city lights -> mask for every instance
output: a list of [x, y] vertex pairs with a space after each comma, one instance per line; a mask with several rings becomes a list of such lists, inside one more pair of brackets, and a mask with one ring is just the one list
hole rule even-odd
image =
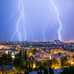
[[[44, 46], [42, 47], [42, 45], [39, 47], [37, 47], [37, 42], [36, 44], [36, 48], [35, 46], [35, 42], [34, 44], [32, 43], [28, 43], [31, 44], [32, 47], [31, 48], [28, 46], [21, 46], [22, 45], [22, 41], [20, 46], [20, 44], [19, 45], [20, 47], [19, 48], [17, 44], [19, 43], [16, 44], [15, 49], [14, 47], [13, 43], [12, 45], [11, 43], [11, 48], [10, 45], [6, 44], [8, 45], [3, 45], [7, 48], [3, 49], [4, 50], [6, 51], [2, 51], [0, 48], [0, 52], [3, 54], [0, 54], [0, 60], [1, 58], [0, 62], [1, 63], [1, 61], [5, 61], [1, 64], [13, 64], [12, 65], [13, 68], [11, 68], [19, 73], [18, 71], [22, 72], [21, 71], [21, 69], [24, 73], [24, 69], [27, 73], [28, 72], [36, 70], [38, 71], [39, 70], [43, 70], [51, 68], [53, 70], [65, 68], [69, 68], [71, 65], [71, 67], [74, 66], [74, 60], [73, 55], [74, 57], [74, 52], [72, 51], [68, 51], [63, 48], [61, 44], [61, 49], [59, 45], [58, 46], [59, 48], [52, 46], [53, 47], [49, 46], [46, 44], [48, 43], [43, 43]], [[50, 48], [52, 49], [47, 49], [47, 47], [45, 47], [45, 45], [48, 46], [48, 48], [52, 47]], [[16, 49], [20, 49], [19, 50], [18, 52]], [[13, 48], [16, 50], [14, 51]], [[38, 44], [39, 46], [39, 41]], [[49, 44], [50, 45], [50, 41]], [[9, 55], [8, 53], [9, 51]], [[55, 42], [54, 43], [55, 45]], [[63, 43], [64, 45], [64, 42]]]

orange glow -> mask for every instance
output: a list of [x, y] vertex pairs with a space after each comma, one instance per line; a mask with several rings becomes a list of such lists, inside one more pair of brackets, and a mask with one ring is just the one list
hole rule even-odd
[[72, 61], [71, 60], [71, 65], [74, 65], [74, 62]]

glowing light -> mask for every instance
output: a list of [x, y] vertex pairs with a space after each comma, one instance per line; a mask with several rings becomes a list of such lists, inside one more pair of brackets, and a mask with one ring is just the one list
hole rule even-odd
[[15, 59], [15, 56], [12, 56], [12, 59]]
[[36, 64], [34, 63], [33, 65], [33, 69], [35, 69], [36, 68]]
[[58, 38], [61, 42], [62, 40], [62, 38], [61, 34], [63, 27], [62, 28], [63, 25], [61, 20], [60, 17], [59, 11], [56, 5], [53, 0], [50, 0], [50, 2], [52, 5], [55, 11], [58, 23], [59, 27], [57, 32], [58, 34]]
[[52, 69], [60, 69], [62, 67], [57, 64], [54, 65], [52, 65]]
[[6, 53], [7, 54], [8, 54], [8, 50], [4, 52]]
[[29, 54], [29, 57], [33, 55], [31, 51]]
[[69, 63], [72, 65], [74, 65], [74, 60], [70, 59], [72, 60], [69, 60]]
[[72, 60], [71, 64], [74, 65], [74, 62]]
[[25, 19], [25, 15], [24, 4], [24, 0], [16, 0], [18, 1], [17, 4], [17, 10], [16, 8], [17, 12], [17, 13], [16, 17], [17, 15], [16, 23], [15, 29], [16, 27], [16, 29], [14, 34], [12, 35], [11, 40], [12, 41], [13, 40], [15, 36], [17, 36], [19, 41], [26, 40], [27, 36], [26, 38], [27, 35], [26, 34], [25, 21], [24, 23]]
[[50, 54], [49, 58], [51, 61], [52, 58]]
[[12, 59], [15, 59], [15, 53], [13, 51], [11, 55]]

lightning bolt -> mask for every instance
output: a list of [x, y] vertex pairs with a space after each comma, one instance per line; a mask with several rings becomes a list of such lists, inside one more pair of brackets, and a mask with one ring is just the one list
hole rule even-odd
[[[12, 36], [11, 38], [11, 42], [15, 37], [17, 35], [19, 41], [26, 40], [27, 37], [25, 36], [27, 36], [26, 31], [26, 29], [24, 25], [25, 25], [25, 21], [24, 23], [25, 19], [25, 15], [24, 4], [24, 0], [16, 0], [18, 1], [17, 4], [17, 10], [16, 8], [17, 12], [17, 16], [16, 23], [15, 29], [16, 27], [15, 32]], [[24, 36], [24, 40], [23, 38]]]
[[55, 11], [58, 23], [58, 25], [59, 27], [57, 32], [58, 36], [58, 40], [62, 41], [62, 37], [61, 33], [63, 28], [63, 26], [62, 22], [60, 18], [60, 14], [58, 9], [56, 5], [53, 0], [50, 0], [50, 2], [52, 5]]

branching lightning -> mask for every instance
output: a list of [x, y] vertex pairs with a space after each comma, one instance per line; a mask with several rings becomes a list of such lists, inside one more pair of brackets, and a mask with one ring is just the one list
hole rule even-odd
[[[17, 12], [17, 16], [16, 14], [17, 19], [16, 20], [15, 32], [12, 36], [11, 39], [12, 41], [15, 37], [16, 36], [17, 36], [19, 41], [27, 40], [27, 33], [25, 23], [25, 15], [24, 4], [24, 0], [17, 0], [17, 10], [16, 8]], [[58, 9], [56, 5], [53, 0], [50, 0], [50, 2], [54, 9], [56, 14], [56, 16], [58, 23], [58, 27], [59, 27], [57, 31], [58, 39], [58, 40], [62, 41], [62, 37], [61, 33], [63, 28], [63, 26], [62, 22], [60, 18], [60, 14]], [[45, 40], [45, 37], [42, 39]], [[43, 33], [43, 35], [44, 35], [44, 34]]]
[[59, 12], [57, 7], [56, 6], [56, 5], [53, 0], [50, 0], [50, 2], [52, 5], [55, 11], [58, 23], [59, 27], [57, 32], [58, 36], [58, 40], [62, 41], [62, 37], [61, 32], [63, 27], [61, 26], [63, 26], [62, 21], [61, 21]]
[[[25, 21], [25, 17], [24, 4], [24, 0], [17, 0], [17, 10], [16, 8], [17, 12], [17, 16], [16, 23], [15, 29], [16, 27], [15, 33], [12, 35], [11, 40], [13, 40], [15, 36], [17, 36], [19, 41], [26, 40], [27, 36], [26, 38], [27, 34], [26, 36], [26, 31], [24, 24], [25, 26], [25, 22], [23, 21]], [[22, 38], [24, 37], [24, 39]], [[24, 36], [24, 35], [25, 35], [25, 36]]]

